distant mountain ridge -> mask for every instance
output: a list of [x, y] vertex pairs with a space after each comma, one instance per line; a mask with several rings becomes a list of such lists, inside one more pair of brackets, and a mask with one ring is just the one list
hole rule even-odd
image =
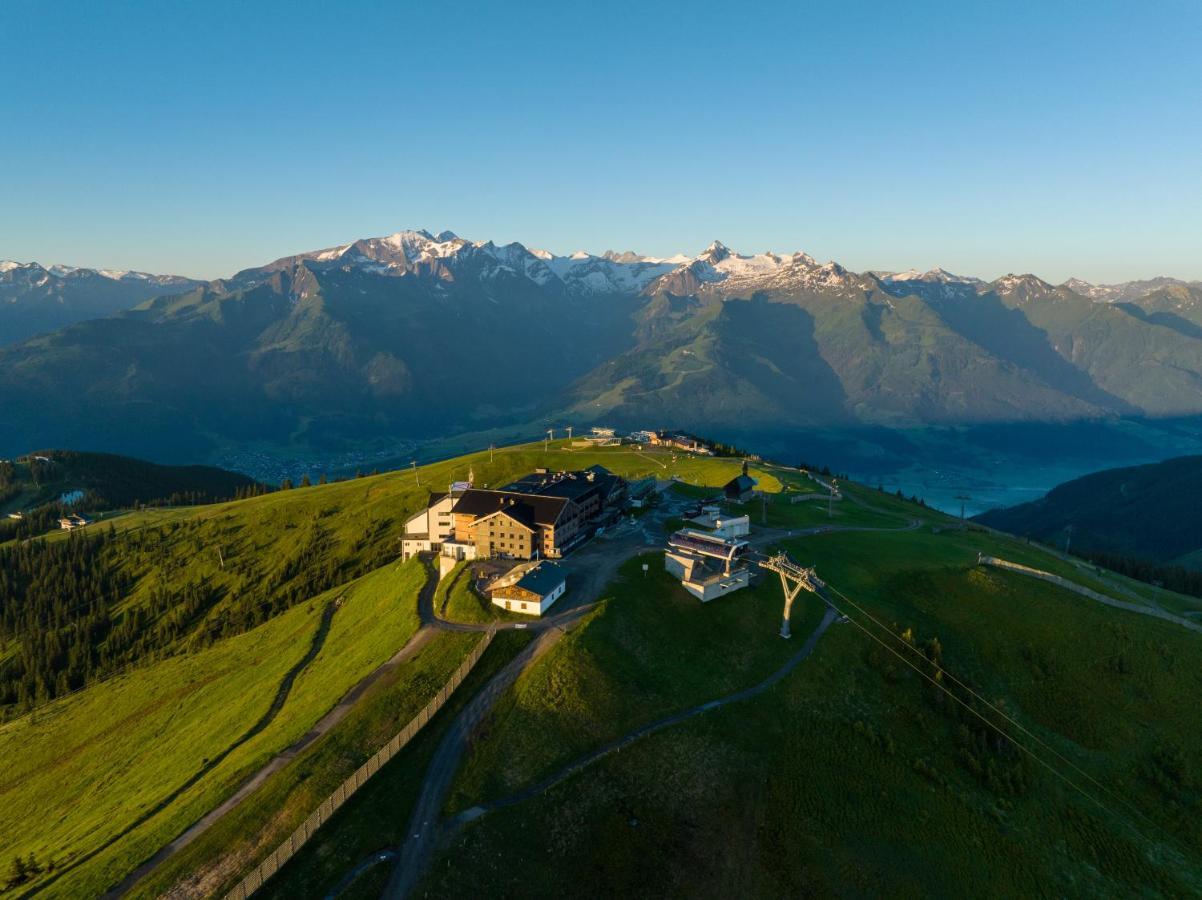
[[4, 260], [0, 262], [0, 346], [88, 319], [105, 317], [130, 308], [152, 297], [193, 288], [202, 282], [178, 276], [116, 270], [101, 270], [60, 265], [45, 267], [37, 263], [20, 263]]
[[616, 424], [732, 429], [1065, 420], [1126, 415], [1202, 414], [1202, 288], [1174, 281], [1137, 298], [1103, 302], [1027, 273], [988, 281], [945, 272], [859, 273], [801, 252], [740, 254], [716, 241], [695, 257], [648, 257], [629, 251], [564, 255], [419, 229], [287, 256], [206, 284], [164, 281], [160, 295], [115, 316], [75, 324], [0, 350], [0, 453], [40, 444], [147, 453], [170, 460], [206, 460], [217, 448], [248, 444], [341, 450], [377, 440], [418, 439], [541, 422], [608, 420]]
[[1147, 465], [1104, 470], [1064, 483], [1036, 501], [980, 514], [975, 520], [998, 529], [1087, 552], [1123, 554], [1165, 564], [1179, 564], [1197, 568], [1202, 564], [1202, 508], [1197, 501], [1202, 494], [1202, 456], [1187, 456]]

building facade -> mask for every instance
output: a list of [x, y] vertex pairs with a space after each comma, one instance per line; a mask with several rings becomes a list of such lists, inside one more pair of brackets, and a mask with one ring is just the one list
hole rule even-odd
[[492, 603], [508, 611], [530, 615], [541, 616], [566, 592], [566, 575], [560, 567], [553, 562], [543, 561], [514, 573], [513, 577], [498, 579], [488, 590]]

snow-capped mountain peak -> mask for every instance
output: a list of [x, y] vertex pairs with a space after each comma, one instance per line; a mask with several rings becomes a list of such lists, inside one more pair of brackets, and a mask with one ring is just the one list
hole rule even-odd
[[901, 272], [885, 273], [881, 274], [881, 280], [887, 283], [917, 282], [954, 284], [979, 284], [983, 283], [981, 279], [970, 276], [963, 276], [954, 274], [937, 266], [924, 272], [914, 268]]
[[581, 249], [563, 257], [543, 249], [531, 249], [518, 242], [500, 245], [492, 241], [469, 241], [448, 230], [435, 235], [424, 229], [400, 231], [383, 237], [362, 239], [346, 244], [283, 258], [263, 267], [240, 272], [234, 279], [246, 283], [261, 281], [272, 272], [311, 262], [319, 269], [348, 268], [388, 277], [431, 275], [445, 279], [470, 273], [471, 277], [486, 280], [510, 276], [525, 277], [542, 286], [559, 282], [567, 293], [578, 295], [610, 293], [637, 293], [651, 281], [675, 267], [684, 257], [662, 260], [633, 254], [595, 256]]
[[1106, 284], [1094, 284], [1079, 278], [1069, 278], [1061, 286], [1096, 301], [1110, 303], [1134, 301], [1154, 291], [1178, 288], [1196, 288], [1202, 285], [1198, 282], [1190, 282], [1166, 276], [1158, 276], [1153, 278]]

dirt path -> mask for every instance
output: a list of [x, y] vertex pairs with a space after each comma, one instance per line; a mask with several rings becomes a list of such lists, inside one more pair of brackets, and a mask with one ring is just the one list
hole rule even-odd
[[1028, 566], [998, 558], [981, 554], [978, 561], [979, 565], [987, 565], [1046, 581], [1090, 599], [1108, 606], [1174, 623], [1192, 631], [1202, 633], [1202, 625], [1162, 609], [1116, 599], [1080, 585], [1064, 577]]
[[472, 733], [498, 700], [526, 668], [552, 648], [566, 632], [559, 629], [548, 629], [526, 647], [491, 679], [484, 688], [458, 714], [441, 740], [427, 769], [417, 800], [411, 813], [405, 842], [397, 851], [399, 862], [384, 892], [383, 897], [402, 897], [407, 895], [426, 868], [440, 832], [440, 812]]
[[548, 778], [516, 794], [490, 804], [476, 806], [445, 822], [440, 820], [440, 813], [471, 732], [495, 702], [526, 668], [555, 645], [563, 631], [547, 632], [502, 670], [473, 702], [479, 709], [465, 708], [440, 744], [410, 822], [405, 844], [379, 850], [350, 870], [326, 897], [337, 897], [365, 872], [386, 862], [395, 862], [395, 868], [383, 896], [392, 900], [408, 896], [428, 867], [432, 855], [437, 846], [468, 823], [492, 811], [517, 804], [538, 795], [604, 757], [649, 735], [676, 725], [709, 711], [760, 695], [781, 681], [812, 653], [821, 637], [840, 615], [828, 605], [822, 619], [799, 650], [771, 675], [754, 685], [665, 717], [634, 730], [600, 747], [561, 769]]
[[572, 762], [541, 782], [518, 793], [494, 802], [473, 807], [463, 812], [447, 823], [447, 829], [454, 831], [490, 812], [520, 803], [539, 795], [611, 753], [623, 749], [644, 737], [681, 723], [709, 711], [759, 696], [785, 678], [794, 668], [811, 655], [822, 635], [838, 619], [839, 614], [833, 607], [827, 606], [822, 619], [799, 650], [771, 675], [757, 684], [665, 717], [627, 733]]
[[[392, 657], [358, 682], [308, 731], [292, 744], [280, 752], [244, 781], [233, 794], [190, 826], [182, 833], [134, 870], [105, 894], [105, 898], [117, 898], [128, 892], [133, 886], [194, 841], [225, 815], [242, 803], [270, 777], [342, 721], [365, 693], [383, 677], [414, 655], [434, 637], [435, 630], [422, 625]], [[295, 679], [320, 651], [329, 629], [329, 620], [325, 618], [320, 643], [316, 638], [302, 662], [285, 676], [288, 691], [283, 691], [283, 681], [270, 711], [272, 720], [283, 705]], [[207, 773], [237, 746], [261, 731], [271, 720], [261, 720], [236, 744], [231, 746], [218, 758], [210, 763], [200, 775]], [[431, 603], [437, 580], [436, 571], [431, 571], [419, 594], [419, 607], [423, 597]], [[199, 780], [198, 776], [177, 791], [167, 802], [174, 799], [187, 787]], [[326, 608], [331, 618], [334, 606], [333, 602]], [[150, 817], [148, 813], [138, 824]], [[162, 804], [151, 813], [161, 810]]]
[[[128, 825], [103, 843], [59, 870], [54, 876], [21, 896], [28, 897], [39, 893], [54, 884], [58, 879], [106, 850], [164, 810], [180, 796], [212, 771], [234, 751], [259, 734], [273, 722], [284, 705], [297, 678], [319, 654], [328, 635], [338, 603], [330, 600], [323, 609], [306, 654], [285, 673], [268, 708], [254, 724], [213, 758], [206, 760], [198, 770], [170, 793]], [[106, 897], [118, 896], [137, 880], [136, 871], [107, 893]]]

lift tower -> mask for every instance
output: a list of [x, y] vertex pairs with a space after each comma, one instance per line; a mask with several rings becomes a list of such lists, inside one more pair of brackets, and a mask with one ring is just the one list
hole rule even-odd
[[802, 567], [793, 562], [785, 552], [754, 560], [760, 568], [778, 573], [780, 577], [785, 600], [780, 636], [784, 638], [790, 638], [790, 615], [793, 602], [803, 588], [819, 596], [826, 585], [816, 576], [814, 567]]

